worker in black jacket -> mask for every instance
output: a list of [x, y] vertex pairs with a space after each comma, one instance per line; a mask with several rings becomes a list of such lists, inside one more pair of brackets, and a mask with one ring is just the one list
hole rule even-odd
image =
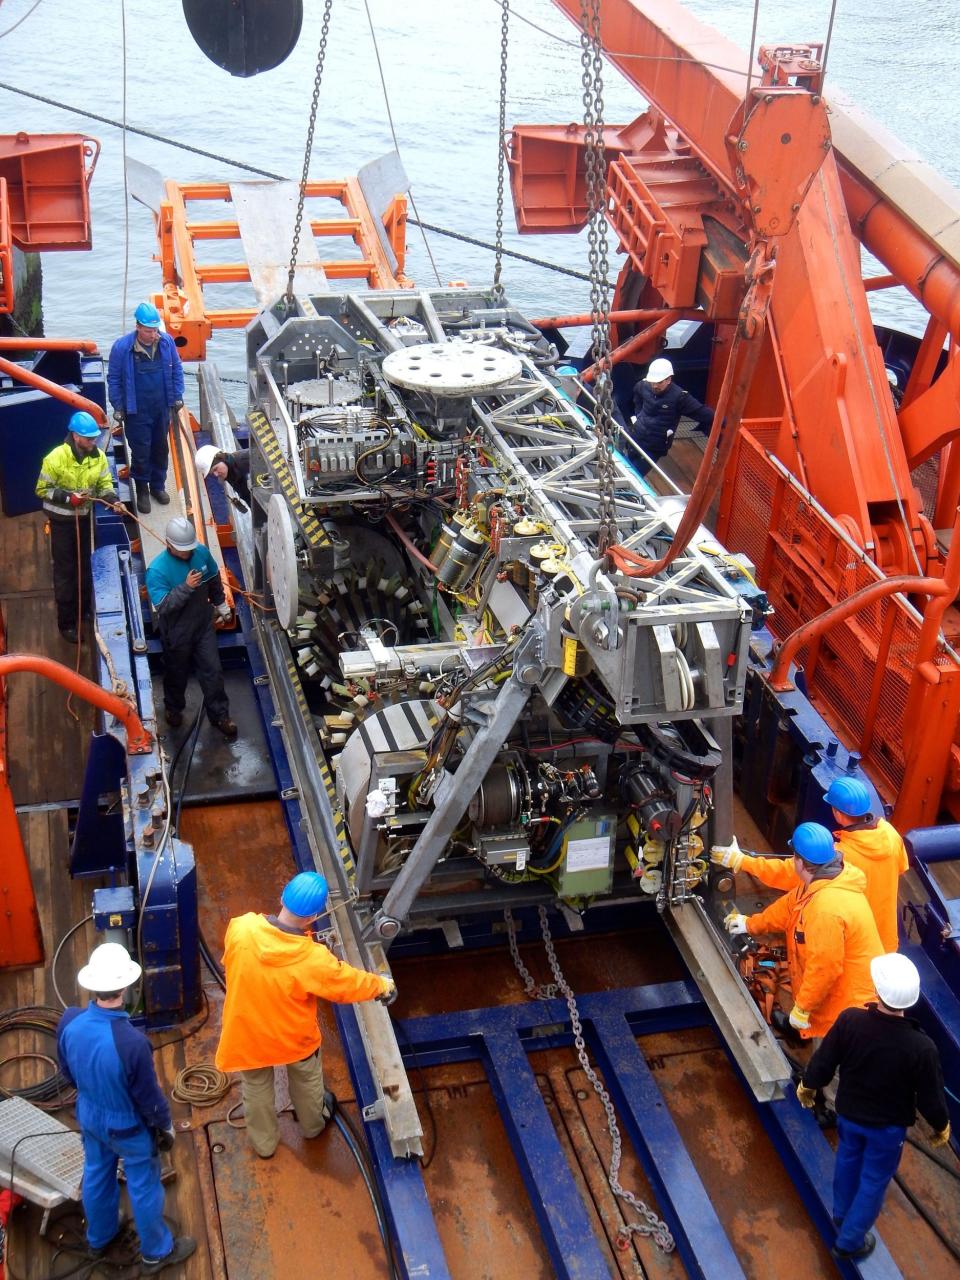
[[250, 471], [250, 457], [249, 450], [238, 450], [232, 453], [220, 451], [213, 445], [203, 445], [196, 451], [195, 462], [201, 478], [205, 480], [208, 476], [212, 475], [223, 484], [230, 487], [244, 505], [250, 503], [249, 475]]
[[934, 1129], [933, 1146], [945, 1145], [950, 1139], [950, 1126], [939, 1057], [934, 1043], [904, 1011], [918, 1001], [920, 989], [919, 973], [908, 957], [892, 952], [872, 959], [871, 972], [879, 1003], [843, 1011], [807, 1065], [796, 1095], [803, 1106], [812, 1108], [816, 1089], [823, 1089], [840, 1069], [836, 1105], [839, 1136], [833, 1187], [833, 1214], [838, 1233], [833, 1252], [838, 1259], [865, 1259], [877, 1243], [871, 1228], [879, 1215], [886, 1189], [898, 1166], [907, 1128], [915, 1122], [917, 1109]]
[[636, 383], [633, 393], [635, 418], [632, 439], [650, 459], [637, 458], [635, 465], [640, 475], [645, 475], [652, 464], [668, 453], [681, 417], [690, 417], [702, 431], [709, 431], [713, 421], [714, 409], [704, 405], [673, 381], [674, 371], [671, 362], [663, 357], [652, 361], [644, 378]]

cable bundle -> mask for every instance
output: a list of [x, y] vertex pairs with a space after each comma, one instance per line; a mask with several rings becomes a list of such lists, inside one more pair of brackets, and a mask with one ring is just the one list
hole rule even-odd
[[[6, 1096], [18, 1096], [46, 1111], [55, 1111], [73, 1104], [76, 1097], [76, 1091], [61, 1071], [55, 1057], [36, 1052], [23, 1052], [2, 1058], [0, 1068], [14, 1062], [27, 1059], [43, 1061], [51, 1066], [53, 1072], [47, 1078], [35, 1084], [16, 1089], [6, 1089], [0, 1085], [0, 1093]], [[29, 1031], [39, 1034], [55, 1037], [61, 1014], [60, 1010], [44, 1006], [29, 1006], [0, 1012], [0, 1036], [9, 1033]]]

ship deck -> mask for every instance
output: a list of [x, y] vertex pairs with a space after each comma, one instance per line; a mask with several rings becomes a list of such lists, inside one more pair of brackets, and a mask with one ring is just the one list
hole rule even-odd
[[[219, 1104], [204, 1108], [173, 1104], [178, 1134], [166, 1204], [173, 1226], [198, 1238], [197, 1254], [178, 1272], [190, 1280], [255, 1280], [298, 1275], [318, 1261], [329, 1280], [390, 1275], [368, 1195], [338, 1129], [304, 1141], [289, 1111], [280, 1116], [282, 1142], [273, 1160], [259, 1161], [244, 1138], [236, 1085]], [[641, 1049], [747, 1276], [834, 1274], [833, 1263], [711, 1027], [641, 1037]], [[418, 1069], [412, 1078], [425, 1129], [424, 1181], [452, 1276], [464, 1280], [554, 1274], [482, 1064], [465, 1063]], [[9, 681], [9, 737], [13, 786], [35, 882], [47, 957], [45, 968], [0, 974], [0, 1007], [58, 1006], [51, 961], [61, 940], [88, 913], [93, 882], [71, 881], [67, 873], [68, 834], [91, 719], [83, 709], [72, 720], [62, 691], [27, 675]], [[253, 909], [270, 910], [292, 864], [278, 800], [261, 798], [186, 807], [182, 827], [198, 858], [203, 933], [217, 953], [229, 917]], [[602, 1165], [610, 1150], [603, 1114], [571, 1049], [549, 1049], [532, 1055], [538, 1083], [614, 1277], [682, 1276], [682, 1264], [643, 1239], [624, 1251], [615, 1244], [622, 1216], [605, 1183]], [[960, 1245], [960, 1181], [910, 1146], [900, 1167], [904, 1187], [892, 1186], [878, 1227], [903, 1276], [939, 1280], [955, 1276]], [[505, 949], [402, 961], [394, 969], [401, 994], [392, 1011], [397, 1018], [524, 1001], [522, 986]], [[29, 517], [0, 524], [0, 586], [10, 649], [29, 649], [70, 661], [74, 656], [57, 636], [41, 518]], [[682, 964], [650, 910], [629, 932], [558, 942], [560, 962], [575, 991], [589, 992], [681, 977]], [[78, 1264], [56, 1250], [57, 1234], [78, 1230], [78, 1210], [69, 1205], [55, 1211], [47, 1239], [40, 1238], [40, 1209], [27, 1205], [13, 1212], [9, 1235], [8, 1271], [19, 1280], [41, 1280]], [[215, 982], [207, 982], [207, 1012], [177, 1033], [155, 1037], [157, 1070], [168, 1092], [183, 1066], [213, 1062], [222, 996]], [[3, 1043], [0, 1086], [18, 1087], [46, 1076], [50, 1065], [22, 1054], [51, 1054], [49, 1039], [19, 1032]], [[323, 1008], [324, 1061], [330, 1087], [359, 1127], [360, 1117], [331, 1010]], [[68, 1004], [79, 999], [73, 976], [95, 940], [87, 923], [62, 945], [55, 977]], [[656, 1204], [639, 1164], [627, 1149], [621, 1181]], [[524, 959], [539, 981], [548, 978], [542, 946], [523, 947]], [[137, 1274], [131, 1254], [118, 1253], [105, 1273], [120, 1279]], [[760, 838], [741, 811], [737, 826], [745, 840]], [[949, 1244], [940, 1239], [905, 1192], [925, 1208]]]

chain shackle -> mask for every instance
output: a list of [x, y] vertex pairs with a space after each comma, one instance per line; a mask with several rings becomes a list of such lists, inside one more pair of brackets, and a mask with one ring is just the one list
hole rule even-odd
[[332, 10], [332, 0], [325, 0], [323, 19], [311, 101], [302, 172], [300, 183], [285, 298], [287, 309], [291, 311], [294, 301], [294, 283], [302, 226], [306, 188], [312, 151], [316, 119]]
[[509, 0], [501, 0], [501, 39], [498, 150], [495, 256], [493, 287], [492, 291], [495, 299], [499, 302], [506, 296], [501, 281], [503, 251], [503, 229], [505, 174], [505, 164], [504, 141], [506, 126], [506, 105], [509, 34]]

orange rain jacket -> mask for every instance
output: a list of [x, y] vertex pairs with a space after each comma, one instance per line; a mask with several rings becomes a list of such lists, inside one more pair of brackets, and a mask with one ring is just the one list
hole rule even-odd
[[865, 892], [874, 916], [885, 952], [896, 952], [899, 946], [898, 925], [898, 877], [908, 870], [908, 859], [903, 840], [895, 828], [881, 817], [834, 832], [836, 846], [842, 853], [844, 861], [860, 869], [866, 877], [867, 884]]
[[[845, 863], [861, 870], [866, 878], [865, 893], [886, 953], [898, 950], [898, 879], [908, 868], [908, 860], [904, 844], [899, 834], [891, 824], [881, 818], [834, 832], [835, 844]], [[794, 869], [792, 856], [786, 858], [745, 855], [740, 870], [753, 876], [769, 887], [787, 889], [794, 887], [799, 881]]]
[[337, 1003], [353, 1003], [384, 994], [388, 980], [337, 960], [327, 947], [304, 935], [290, 934], [274, 926], [261, 914], [251, 912], [229, 921], [225, 941], [226, 994], [222, 1019], [222, 1029], [215, 1060], [220, 1071], [242, 1071], [297, 1062], [317, 1051], [322, 1039], [317, 1020], [318, 996]]
[[[815, 880], [809, 887], [799, 882], [762, 912], [747, 917], [747, 927], [749, 934], [784, 933], [794, 1003], [810, 1014], [810, 1027], [800, 1034], [805, 1038], [823, 1037], [843, 1009], [877, 1000], [869, 968], [870, 961], [884, 951], [865, 893], [866, 878], [857, 867], [847, 866], [832, 880]], [[779, 859], [761, 859], [772, 864]]]

